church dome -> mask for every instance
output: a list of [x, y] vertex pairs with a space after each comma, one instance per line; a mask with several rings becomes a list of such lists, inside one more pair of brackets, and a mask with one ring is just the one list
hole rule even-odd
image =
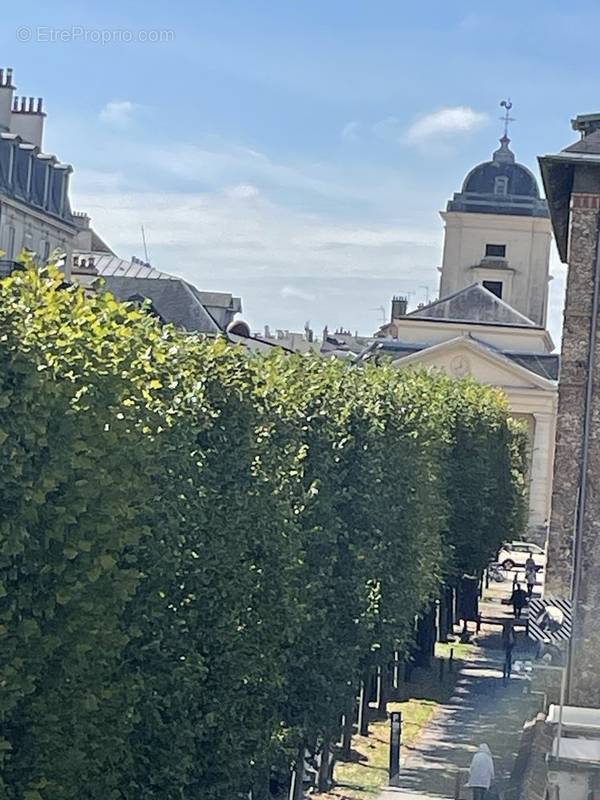
[[447, 210], [477, 213], [505, 214], [523, 216], [548, 217], [547, 201], [541, 199], [537, 181], [533, 173], [526, 167], [515, 160], [514, 153], [509, 149], [510, 140], [504, 135], [500, 141], [500, 147], [493, 153], [492, 160], [479, 164], [470, 171], [464, 180], [461, 192], [454, 195], [453, 199], [448, 202]]

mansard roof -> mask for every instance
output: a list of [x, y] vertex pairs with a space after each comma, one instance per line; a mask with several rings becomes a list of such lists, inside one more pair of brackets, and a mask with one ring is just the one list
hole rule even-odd
[[43, 213], [49, 214], [70, 225], [74, 225], [68, 194], [68, 180], [73, 167], [59, 161], [55, 156], [41, 152], [38, 147], [25, 141], [18, 135], [6, 132], [0, 132], [0, 193], [7, 197], [27, 205]]

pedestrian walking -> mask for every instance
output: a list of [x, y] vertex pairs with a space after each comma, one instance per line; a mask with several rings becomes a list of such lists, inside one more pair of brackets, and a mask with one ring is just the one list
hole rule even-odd
[[537, 579], [537, 568], [531, 552], [529, 555], [525, 563], [525, 574], [527, 586], [527, 593], [528, 599], [532, 599], [533, 592]]
[[521, 617], [523, 607], [527, 604], [527, 594], [521, 587], [519, 583], [516, 583], [511, 597], [509, 602], [513, 605], [513, 609], [515, 620]]
[[502, 638], [502, 644], [505, 655], [505, 659], [503, 671], [503, 678], [505, 682], [511, 677], [512, 669], [512, 656], [513, 650], [516, 644], [516, 635], [513, 626], [512, 620], [505, 620], [503, 623]]
[[487, 744], [481, 743], [471, 762], [467, 786], [473, 790], [473, 800], [484, 800], [488, 797], [489, 790], [494, 780], [495, 776], [493, 758], [490, 749]]

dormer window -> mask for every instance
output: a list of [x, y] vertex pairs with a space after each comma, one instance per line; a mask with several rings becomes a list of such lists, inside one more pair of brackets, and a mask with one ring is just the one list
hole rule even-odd
[[506, 245], [502, 244], [486, 244], [485, 252], [485, 256], [489, 258], [506, 258]]
[[494, 183], [494, 193], [498, 195], [507, 195], [508, 191], [508, 176], [496, 176]]

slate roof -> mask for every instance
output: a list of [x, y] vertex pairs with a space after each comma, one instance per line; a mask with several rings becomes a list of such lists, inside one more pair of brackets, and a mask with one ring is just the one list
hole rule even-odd
[[95, 258], [94, 264], [99, 275], [106, 276], [116, 276], [132, 278], [143, 278], [173, 280], [178, 280], [176, 277], [164, 272], [155, 269], [150, 265], [143, 262], [137, 259], [126, 260], [112, 254], [106, 254], [98, 255], [95, 253], [91, 253]]
[[[537, 375], [546, 379], [554, 381], [558, 380], [560, 364], [560, 356], [556, 354], [548, 354], [526, 353], [502, 350], [494, 347], [472, 335], [471, 338], [481, 346], [504, 357]], [[359, 361], [366, 361], [378, 356], [388, 357], [395, 360], [426, 350], [433, 346], [431, 343], [404, 343], [398, 340], [376, 340], [363, 351], [358, 358]]]
[[197, 295], [197, 291], [183, 280], [171, 277], [165, 280], [158, 280], [154, 278], [126, 277], [114, 275], [104, 275], [105, 288], [122, 301], [138, 301], [142, 297], [150, 300], [154, 311], [163, 320], [185, 331], [212, 334], [218, 334], [222, 329], [201, 302]]
[[226, 292], [202, 291], [181, 278], [157, 269], [135, 257], [130, 260], [123, 259], [111, 253], [81, 252], [74, 253], [82, 264], [94, 259], [92, 268], [104, 282], [106, 288], [122, 301], [133, 299], [138, 303], [141, 296], [151, 301], [154, 311], [164, 321], [184, 330], [211, 334], [225, 330], [236, 314], [242, 310], [241, 299]]
[[[447, 211], [453, 211], [515, 215], [520, 216], [548, 217], [548, 208], [545, 200], [541, 199], [536, 178], [527, 167], [517, 162], [509, 146], [510, 139], [503, 137], [500, 141], [501, 146], [493, 153], [492, 160], [479, 164], [470, 171], [465, 179], [460, 193], [456, 193], [447, 205]], [[504, 191], [497, 191], [497, 177], [506, 178]]]
[[539, 327], [531, 320], [510, 306], [479, 283], [474, 283], [467, 287], [410, 313], [405, 318], [446, 321], [467, 322], [482, 324], [501, 325], [523, 327]]
[[53, 216], [74, 229], [75, 225], [69, 201], [69, 179], [72, 167], [59, 161], [55, 156], [41, 152], [38, 147], [25, 141], [17, 134], [0, 131], [0, 193], [28, 205], [39, 212]]
[[[595, 129], [583, 138], [571, 145], [565, 148], [558, 154], [549, 155], [538, 157], [545, 191], [547, 197], [555, 240], [561, 261], [566, 264], [568, 258], [568, 236], [570, 199], [573, 188], [575, 169], [577, 165], [588, 165], [597, 168], [600, 164], [600, 130]], [[594, 117], [598, 115], [583, 115], [583, 119]], [[579, 130], [574, 123], [573, 127]]]
[[511, 360], [542, 377], [552, 380], [557, 381], [559, 377], [560, 363], [560, 358], [559, 354], [537, 354], [517, 353], [505, 351], [502, 353]]

